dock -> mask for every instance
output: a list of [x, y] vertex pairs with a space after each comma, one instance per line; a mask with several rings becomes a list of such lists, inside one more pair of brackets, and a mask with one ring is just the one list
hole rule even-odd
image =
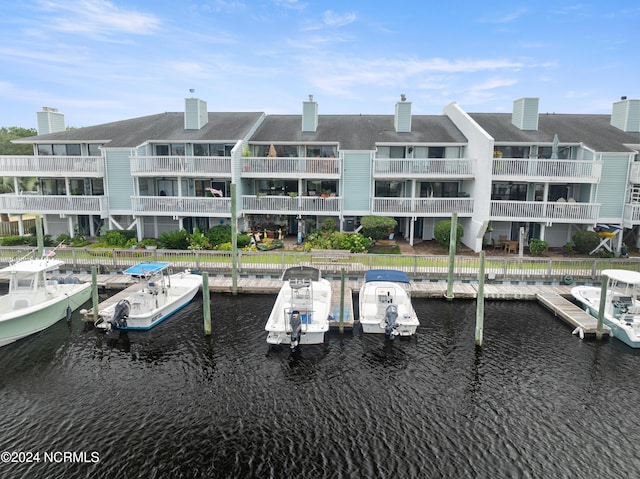
[[[331, 317], [329, 324], [330, 329], [340, 329], [340, 299], [341, 289], [340, 282], [334, 281], [331, 282], [332, 288]], [[343, 329], [353, 329], [355, 322], [353, 307], [353, 292], [351, 288], [345, 285], [344, 294], [344, 304], [342, 325]]]
[[[110, 306], [115, 304], [122, 299], [126, 298], [130, 295], [143, 289], [145, 285], [143, 282], [125, 283], [119, 282], [120, 286], [125, 285], [124, 289], [110, 296], [98, 305], [98, 312]], [[94, 322], [93, 308], [86, 310], [80, 310], [80, 312], [83, 316], [82, 320], [89, 322]]]
[[581, 340], [586, 335], [594, 335], [599, 333], [606, 335], [610, 335], [610, 330], [608, 326], [604, 325], [602, 331], [598, 331], [597, 324], [597, 319], [572, 302], [558, 294], [553, 292], [537, 293], [537, 300], [544, 306], [574, 328], [574, 334], [579, 333]]
[[[597, 319], [566, 298], [570, 293], [571, 286], [560, 285], [487, 283], [484, 287], [484, 296], [486, 300], [514, 300], [537, 301], [555, 315], [574, 328], [574, 333], [581, 336], [597, 334]], [[132, 288], [141, 288], [143, 284], [134, 281], [127, 275], [101, 274], [96, 276], [98, 287], [107, 290], [120, 290], [99, 305], [99, 310], [115, 303], [130, 293]], [[237, 294], [277, 294], [282, 286], [281, 279], [240, 277], [237, 281]], [[418, 298], [443, 299], [447, 290], [447, 283], [443, 281], [419, 281], [412, 284], [412, 297]], [[358, 292], [362, 284], [361, 280], [347, 280], [345, 286], [343, 329], [353, 329], [357, 322], [354, 312], [353, 294]], [[332, 280], [332, 295], [331, 316], [335, 319], [329, 323], [331, 329], [339, 329], [340, 305], [340, 281]], [[477, 298], [477, 284], [464, 282], [454, 282], [453, 293], [455, 299], [473, 300]], [[231, 294], [232, 282], [231, 277], [209, 277], [209, 290], [214, 293], [223, 294]], [[82, 281], [91, 282], [91, 275], [75, 274]], [[84, 313], [85, 320], [93, 321], [92, 309]], [[610, 336], [610, 330], [605, 324], [601, 333]]]

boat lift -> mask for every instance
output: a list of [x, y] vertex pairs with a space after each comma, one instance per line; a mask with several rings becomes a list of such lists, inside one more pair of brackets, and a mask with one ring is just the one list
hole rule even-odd
[[598, 223], [594, 229], [598, 234], [601, 238], [600, 244], [589, 253], [591, 255], [598, 251], [599, 249], [603, 248], [608, 251], [613, 253], [615, 247], [613, 241], [617, 234], [622, 231], [621, 227], [616, 225], [599, 224]]

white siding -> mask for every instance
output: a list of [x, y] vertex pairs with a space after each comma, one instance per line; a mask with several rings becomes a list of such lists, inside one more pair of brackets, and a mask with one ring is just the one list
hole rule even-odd
[[372, 174], [371, 169], [373, 152], [345, 152], [344, 157], [343, 178], [341, 196], [344, 198], [343, 203], [343, 210], [346, 212], [370, 212], [371, 207], [372, 187]]
[[108, 188], [109, 210], [127, 211], [131, 211], [131, 196], [134, 195], [133, 183], [130, 171], [130, 158], [132, 151], [128, 149], [112, 149], [106, 151], [106, 163], [107, 167], [106, 176]]
[[512, 117], [512, 123], [521, 130], [534, 131], [538, 130], [538, 108], [539, 98], [522, 98], [514, 101]]

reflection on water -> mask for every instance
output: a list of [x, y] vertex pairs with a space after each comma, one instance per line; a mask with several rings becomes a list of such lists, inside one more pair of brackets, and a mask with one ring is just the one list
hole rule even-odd
[[0, 349], [0, 401], [2, 405], [0, 451], [98, 451], [99, 463], [0, 464], [3, 477], [126, 477], [310, 477], [631, 477], [640, 466], [633, 447], [640, 439], [637, 415], [630, 413], [638, 398], [640, 352], [615, 341], [578, 341], [569, 328], [533, 302], [486, 302], [483, 349], [474, 347], [475, 303], [470, 301], [415, 300], [421, 324], [415, 337], [387, 341], [381, 336], [353, 332], [328, 334], [325, 344], [302, 347], [298, 354], [267, 346], [264, 325], [275, 298], [267, 295], [212, 295], [213, 336], [203, 337], [202, 297], [151, 331], [104, 334], [83, 323], [77, 314], [69, 325], [63, 320], [46, 331]]

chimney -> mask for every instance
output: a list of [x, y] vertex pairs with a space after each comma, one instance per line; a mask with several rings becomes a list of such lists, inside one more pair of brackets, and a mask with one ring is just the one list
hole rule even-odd
[[308, 101], [303, 102], [302, 125], [302, 132], [316, 132], [318, 124], [318, 104], [313, 99], [313, 95], [309, 95]]
[[43, 106], [42, 111], [37, 112], [37, 125], [38, 135], [65, 131], [66, 128], [63, 114], [58, 112], [58, 108], [44, 107]]
[[613, 126], [625, 132], [640, 132], [640, 100], [637, 99], [633, 100], [626, 97], [621, 97], [621, 100], [613, 103], [612, 113], [610, 123]]
[[521, 130], [532, 131], [538, 131], [538, 114], [539, 98], [521, 98], [514, 101], [512, 117], [512, 124]]
[[401, 94], [401, 98], [399, 102], [397, 102], [395, 106], [395, 110], [394, 123], [395, 131], [399, 133], [404, 133], [411, 132], [411, 102], [407, 102], [405, 94]]
[[185, 99], [185, 106], [184, 127], [188, 130], [199, 130], [207, 124], [208, 120], [207, 104], [205, 101], [192, 97]]

